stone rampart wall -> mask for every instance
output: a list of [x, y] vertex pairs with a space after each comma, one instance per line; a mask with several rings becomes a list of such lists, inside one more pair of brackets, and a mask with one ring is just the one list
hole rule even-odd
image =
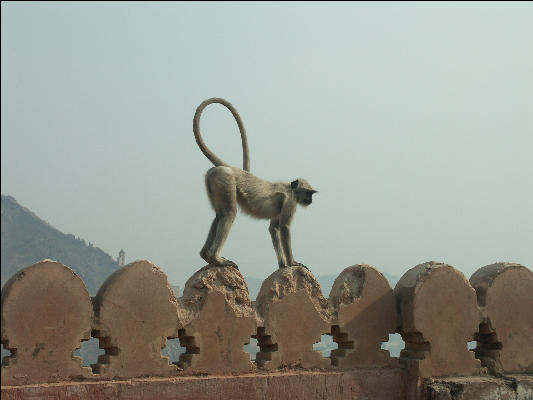
[[[378, 269], [368, 265], [354, 265], [343, 270], [334, 283], [328, 299], [323, 296], [320, 286], [312, 274], [303, 267], [279, 268], [265, 280], [255, 301], [250, 298], [246, 283], [239, 271], [230, 267], [204, 266], [188, 280], [180, 298], [176, 298], [163, 271], [149, 261], [137, 261], [124, 267], [108, 278], [94, 298], [90, 297], [81, 279], [68, 267], [51, 260], [45, 260], [26, 268], [11, 278], [2, 289], [2, 343], [11, 353], [2, 366], [2, 386], [15, 386], [62, 382], [90, 382], [95, 381], [174, 377], [283, 374], [293, 371], [311, 371], [344, 382], [357, 371], [377, 371], [395, 381], [397, 398], [412, 398], [413, 387], [428, 379], [476, 376], [484, 377], [533, 373], [533, 272], [519, 264], [499, 263], [480, 268], [469, 280], [453, 266], [436, 262], [420, 264], [405, 273], [393, 290]], [[90, 367], [84, 367], [74, 351], [92, 337], [96, 337], [105, 353]], [[380, 345], [394, 332], [400, 333], [406, 345], [399, 358], [392, 358]], [[160, 354], [169, 338], [177, 338], [186, 351], [175, 364]], [[330, 334], [339, 347], [327, 358], [313, 348], [313, 344], [319, 342], [322, 334]], [[260, 350], [254, 362], [242, 348], [256, 337]], [[467, 343], [476, 340], [478, 346], [472, 351], [468, 350]]]

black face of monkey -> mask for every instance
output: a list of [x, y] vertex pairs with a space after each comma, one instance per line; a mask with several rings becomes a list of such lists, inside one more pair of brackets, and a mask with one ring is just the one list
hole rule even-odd
[[312, 202], [312, 194], [316, 191], [306, 191], [305, 197], [304, 198], [302, 202], [306, 205], [310, 205]]
[[318, 191], [313, 190], [309, 183], [305, 179], [300, 178], [290, 183], [296, 198], [296, 201], [300, 204], [306, 206], [310, 205], [312, 202], [312, 195]]

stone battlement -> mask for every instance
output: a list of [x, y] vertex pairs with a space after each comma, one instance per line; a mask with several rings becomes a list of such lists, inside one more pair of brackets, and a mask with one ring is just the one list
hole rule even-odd
[[[533, 272], [519, 264], [499, 263], [480, 268], [469, 280], [453, 266], [436, 262], [420, 264], [405, 273], [393, 290], [378, 269], [368, 265], [354, 265], [343, 270], [335, 281], [328, 300], [323, 295], [320, 286], [310, 271], [300, 267], [278, 269], [265, 280], [255, 301], [251, 299], [244, 279], [238, 270], [228, 267], [204, 266], [186, 282], [182, 297], [176, 298], [163, 271], [149, 261], [136, 261], [122, 268], [107, 279], [94, 298], [90, 297], [81, 279], [68, 267], [52, 260], [45, 260], [21, 270], [7, 282], [2, 291], [2, 343], [11, 353], [2, 369], [2, 394], [7, 396], [41, 383], [61, 393], [68, 385], [82, 387], [88, 399], [91, 386], [101, 381], [140, 382], [138, 386], [166, 385], [170, 382], [215, 378], [227, 383], [226, 375], [258, 393], [262, 381], [279, 382], [288, 392], [296, 380], [308, 390], [310, 384], [328, 391], [327, 381], [340, 390], [358, 390], [362, 396], [377, 390], [382, 398], [419, 398], [424, 382], [435, 382], [445, 377], [476, 377], [480, 379], [533, 373], [533, 317]], [[96, 337], [105, 353], [90, 367], [84, 367], [74, 352], [90, 337]], [[381, 346], [391, 333], [400, 333], [406, 345], [399, 358], [391, 357]], [[168, 339], [177, 338], [186, 351], [175, 364], [160, 354]], [[330, 334], [338, 346], [327, 359], [312, 348], [323, 334]], [[253, 336], [261, 349], [253, 362], [243, 348]], [[469, 352], [467, 342], [477, 340], [477, 347]], [[533, 380], [526, 386], [533, 397]], [[372, 389], [365, 389], [371, 382], [377, 382]], [[337, 398], [330, 393], [319, 398]], [[300, 398], [294, 388], [292, 398]]]

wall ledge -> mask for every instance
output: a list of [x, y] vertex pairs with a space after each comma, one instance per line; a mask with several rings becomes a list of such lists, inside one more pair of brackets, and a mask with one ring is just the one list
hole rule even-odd
[[290, 396], [291, 400], [333, 399], [338, 400], [364, 398], [370, 398], [376, 400], [402, 400], [407, 398], [407, 376], [400, 368], [367, 368], [347, 371], [315, 371], [302, 370], [275, 372], [261, 372], [250, 374], [171, 377], [152, 377], [121, 380], [63, 382], [1, 387], [1, 396], [3, 400], [30, 398], [45, 398], [64, 399], [75, 398], [80, 400], [89, 399], [124, 399], [139, 398], [140, 394], [143, 400], [165, 400], [169, 399], [188, 400], [193, 399], [242, 400], [278, 400]]

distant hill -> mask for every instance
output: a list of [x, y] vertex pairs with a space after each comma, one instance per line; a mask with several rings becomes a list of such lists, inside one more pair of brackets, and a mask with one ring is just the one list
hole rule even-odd
[[100, 249], [71, 234], [64, 234], [37, 216], [32, 212], [18, 204], [13, 197], [1, 195], [1, 283], [2, 287], [9, 278], [19, 270], [43, 259], [51, 259], [62, 263], [71, 268], [78, 274], [85, 284], [91, 296], [95, 296], [98, 289], [108, 276], [119, 268], [118, 263], [109, 255]]

